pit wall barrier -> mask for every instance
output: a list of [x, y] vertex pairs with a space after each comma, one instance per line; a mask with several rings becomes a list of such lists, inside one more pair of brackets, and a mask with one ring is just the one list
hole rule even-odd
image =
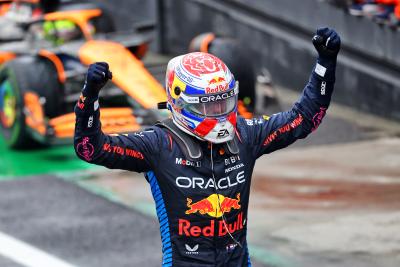
[[336, 90], [334, 94], [334, 101], [371, 113], [400, 121], [400, 32], [379, 25], [365, 18], [354, 17], [339, 9], [317, 0], [305, 0], [299, 1], [283, 0], [157, 0], [157, 14], [159, 23], [158, 39], [162, 53], [179, 54], [186, 50], [191, 39], [198, 34], [210, 31], [227, 36], [235, 37], [248, 52], [248, 56], [252, 58], [259, 73], [264, 69], [269, 70], [275, 83], [292, 89], [302, 90], [314, 65], [316, 54], [311, 42], [311, 37], [318, 26], [328, 25], [335, 28], [341, 35], [343, 40], [343, 47], [338, 60]]

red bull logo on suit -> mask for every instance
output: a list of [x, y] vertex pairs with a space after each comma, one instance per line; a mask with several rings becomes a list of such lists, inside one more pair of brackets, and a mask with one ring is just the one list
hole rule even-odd
[[[209, 225], [205, 226], [201, 226], [193, 225], [193, 223], [188, 220], [183, 219], [179, 219], [179, 230], [178, 232], [180, 236], [195, 237], [203, 236], [208, 237], [218, 236], [220, 237], [224, 236], [228, 234], [228, 229], [231, 234], [237, 231], [243, 229], [245, 221], [243, 218], [243, 212], [240, 212], [237, 217], [235, 221], [231, 223], [227, 223], [226, 228], [223, 220], [210, 220]], [[216, 225], [218, 227], [216, 233], [215, 230]]]
[[[215, 218], [221, 218], [224, 213], [228, 213], [234, 210], [241, 210], [240, 199], [240, 193], [238, 193], [235, 198], [231, 198], [218, 194], [213, 194], [203, 199], [193, 203], [192, 199], [187, 198], [187, 204], [188, 210], [184, 213], [188, 215], [197, 214], [206, 215]], [[184, 219], [179, 219], [179, 235], [182, 235], [190, 237], [197, 237], [202, 236], [211, 237], [216, 235], [219, 236], [225, 236], [228, 232], [233, 233], [244, 228], [243, 212], [240, 212], [233, 223], [226, 223], [222, 220], [210, 220], [208, 225], [202, 226], [193, 225], [191, 221]]]

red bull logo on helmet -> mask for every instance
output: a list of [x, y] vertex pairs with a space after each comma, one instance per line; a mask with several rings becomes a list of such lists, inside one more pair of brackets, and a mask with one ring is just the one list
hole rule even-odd
[[208, 82], [208, 87], [206, 87], [205, 92], [208, 94], [212, 94], [222, 92], [228, 89], [228, 85], [229, 85], [224, 77], [213, 77], [215, 78], [211, 78]]
[[213, 194], [208, 197], [197, 202], [193, 203], [192, 199], [187, 198], [187, 205], [189, 209], [184, 213], [191, 214], [198, 213], [202, 215], [207, 215], [216, 218], [220, 218], [225, 213], [231, 212], [233, 210], [238, 210], [241, 208], [240, 201], [240, 193], [238, 193], [235, 198], [231, 198], [218, 194]]
[[223, 92], [227, 90], [229, 85], [224, 77], [215, 77], [208, 81], [208, 85], [206, 88], [206, 94], [214, 94]]
[[214, 85], [222, 82], [226, 82], [226, 81], [224, 77], [214, 77], [216, 78], [212, 78], [209, 82], [209, 85], [213, 85], [214, 83]]

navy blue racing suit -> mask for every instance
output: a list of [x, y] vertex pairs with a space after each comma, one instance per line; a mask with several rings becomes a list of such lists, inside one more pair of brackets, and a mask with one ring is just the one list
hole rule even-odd
[[[300, 99], [289, 111], [253, 119], [245, 119], [238, 117], [237, 124], [238, 154], [229, 154], [221, 145], [211, 144], [193, 138], [200, 146], [203, 153], [201, 160], [193, 161], [186, 158], [181, 148], [168, 130], [157, 125], [140, 132], [123, 135], [106, 135], [102, 133], [97, 99], [83, 98], [75, 108], [76, 124], [74, 144], [77, 155], [87, 162], [104, 166], [113, 169], [121, 169], [144, 173], [149, 183], [154, 199], [160, 226], [162, 245], [162, 266], [176, 266], [180, 267], [193, 266], [200, 267], [223, 266], [251, 266], [246, 237], [248, 205], [252, 173], [257, 158], [263, 155], [288, 146], [298, 139], [304, 138], [319, 126], [329, 105], [334, 85], [334, 79], [326, 80], [313, 71]], [[326, 77], [334, 77], [335, 68], [328, 68]]]

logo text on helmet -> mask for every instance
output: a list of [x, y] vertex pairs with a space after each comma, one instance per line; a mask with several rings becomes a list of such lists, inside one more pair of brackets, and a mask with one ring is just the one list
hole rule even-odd
[[185, 102], [191, 104], [195, 103], [199, 103], [199, 97], [194, 97], [188, 96], [183, 93], [180, 96]]
[[182, 69], [178, 66], [177, 65], [176, 71], [176, 75], [183, 81], [188, 82], [186, 83], [191, 83], [193, 82], [193, 78], [189, 76], [184, 74], [182, 71]]
[[209, 85], [210, 86], [206, 87], [205, 91], [207, 94], [211, 94], [223, 92], [227, 90], [229, 85], [224, 77], [213, 77], [208, 81]]
[[204, 96], [200, 97], [200, 103], [206, 103], [218, 101], [222, 100], [227, 99], [235, 95], [235, 91], [233, 90], [230, 91], [222, 94], [221, 94], [206, 96]]
[[227, 136], [229, 136], [229, 131], [226, 129], [222, 129], [218, 132], [217, 137], [218, 138], [223, 138]]

